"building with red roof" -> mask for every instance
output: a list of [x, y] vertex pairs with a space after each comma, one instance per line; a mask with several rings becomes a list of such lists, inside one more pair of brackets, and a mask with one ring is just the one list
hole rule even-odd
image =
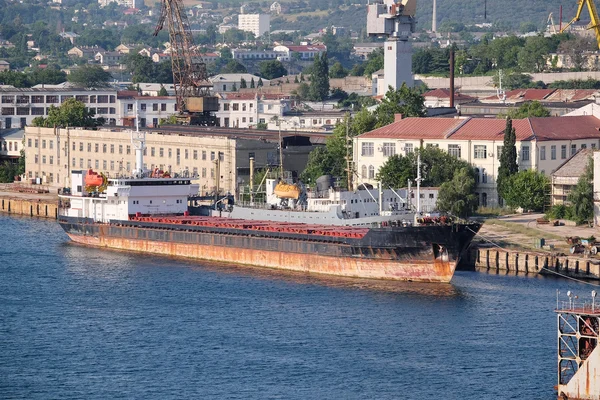
[[[429, 108], [450, 107], [450, 95], [451, 93], [449, 89], [442, 88], [438, 88], [427, 92], [423, 94], [425, 107]], [[456, 92], [454, 94], [454, 105], [460, 104], [469, 103], [476, 101], [476, 98]]]
[[[354, 161], [358, 174], [358, 183], [375, 183], [375, 177], [380, 167], [393, 155], [405, 155], [420, 147], [435, 146], [473, 165], [477, 171], [478, 194], [481, 205], [496, 206], [500, 203], [497, 195], [496, 182], [500, 155], [502, 151], [506, 121], [502, 119], [494, 119], [460, 117], [456, 118], [412, 118], [398, 119], [393, 123], [366, 133], [355, 138], [354, 147]], [[517, 140], [518, 162], [520, 170], [533, 169], [549, 175], [571, 156], [583, 148], [595, 149], [600, 148], [600, 119], [592, 115], [571, 116], [521, 119], [512, 121]]]

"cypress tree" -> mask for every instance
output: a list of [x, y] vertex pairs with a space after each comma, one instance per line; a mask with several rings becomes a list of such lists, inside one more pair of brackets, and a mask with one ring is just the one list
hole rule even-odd
[[504, 135], [504, 139], [502, 152], [500, 156], [500, 163], [498, 171], [497, 186], [497, 192], [502, 198], [506, 190], [505, 186], [511, 176], [518, 172], [516, 141], [516, 131], [512, 124], [512, 119], [507, 117]]
[[253, 77], [252, 76], [250, 84], [250, 88], [254, 88], [256, 87], [255, 82]]
[[297, 84], [299, 83], [298, 76], [296, 75], [294, 79], [294, 83]]
[[263, 83], [262, 78], [259, 77], [258, 83], [257, 85], [258, 87], [262, 87], [263, 85]]
[[247, 88], [247, 83], [245, 79], [243, 78], [241, 78], [240, 87], [241, 89], [246, 88]]
[[330, 86], [329, 83], [329, 71], [327, 53], [325, 52], [320, 56], [317, 54], [314, 61], [311, 78], [309, 95], [311, 100], [316, 101], [324, 101], [329, 95]]

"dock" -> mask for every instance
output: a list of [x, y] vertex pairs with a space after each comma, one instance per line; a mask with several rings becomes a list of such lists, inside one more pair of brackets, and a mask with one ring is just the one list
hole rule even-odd
[[51, 193], [42, 186], [35, 185], [4, 184], [0, 186], [0, 213], [4, 213], [25, 216], [56, 219], [58, 218], [58, 198], [56, 193]]

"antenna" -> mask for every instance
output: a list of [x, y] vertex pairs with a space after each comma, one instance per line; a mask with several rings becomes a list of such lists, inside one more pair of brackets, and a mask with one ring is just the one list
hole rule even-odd
[[420, 184], [422, 179], [421, 176], [421, 162], [420, 149], [417, 154], [417, 176], [416, 180], [417, 186], [417, 213], [420, 214], [421, 212], [420, 191]]
[[506, 94], [502, 87], [502, 83], [503, 71], [500, 69], [498, 73], [499, 80], [499, 84], [497, 90], [497, 95], [498, 99], [502, 101], [504, 103], [506, 99]]

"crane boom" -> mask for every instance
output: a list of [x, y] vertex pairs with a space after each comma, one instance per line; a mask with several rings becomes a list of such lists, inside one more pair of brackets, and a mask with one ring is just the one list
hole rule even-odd
[[177, 102], [177, 107], [179, 114], [177, 118], [179, 123], [194, 125], [216, 125], [217, 121], [214, 112], [218, 110], [218, 99], [210, 94], [212, 85], [208, 80], [206, 66], [194, 43], [182, 0], [162, 0], [161, 13], [154, 33], [154, 37], [162, 30], [166, 21], [169, 34], [169, 40], [171, 47], [171, 56], [174, 85]]
[[562, 33], [570, 26], [574, 23], [580, 20], [584, 7], [587, 5], [591, 20], [590, 24], [586, 28], [590, 30], [594, 30], [595, 35], [599, 49], [600, 49], [600, 21], [596, 7], [593, 0], [578, 0], [578, 8], [575, 17], [560, 30], [560, 33]]

